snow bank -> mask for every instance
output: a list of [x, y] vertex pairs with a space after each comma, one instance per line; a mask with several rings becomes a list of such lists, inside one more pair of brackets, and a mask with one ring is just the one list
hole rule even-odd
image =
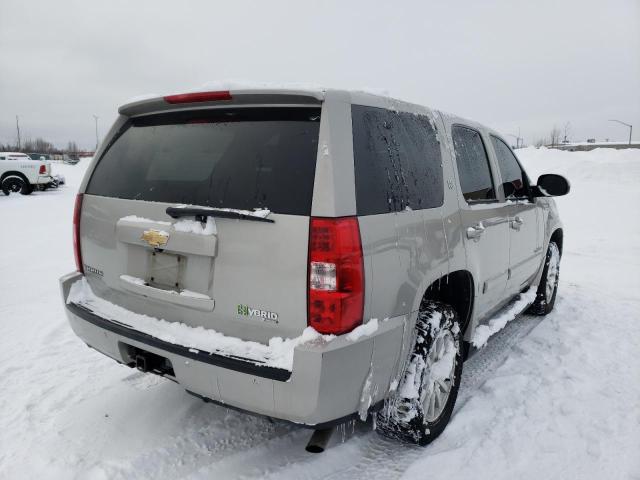
[[472, 344], [477, 348], [483, 347], [487, 342], [490, 337], [505, 327], [506, 324], [511, 321], [526, 308], [533, 303], [536, 297], [536, 293], [537, 287], [532, 287], [525, 294], [520, 294], [519, 298], [506, 309], [491, 319], [487, 325], [480, 325], [475, 330], [472, 339]]
[[101, 317], [111, 320], [170, 343], [229, 357], [239, 357], [258, 364], [292, 371], [294, 352], [295, 347], [310, 342], [327, 342], [336, 337], [330, 335], [322, 335], [311, 327], [307, 327], [300, 336], [290, 339], [275, 337], [270, 339], [268, 345], [227, 336], [214, 330], [201, 327], [193, 327], [177, 322], [171, 322], [132, 312], [96, 296], [86, 280], [82, 278], [72, 285], [66, 303], [74, 303], [85, 307]]

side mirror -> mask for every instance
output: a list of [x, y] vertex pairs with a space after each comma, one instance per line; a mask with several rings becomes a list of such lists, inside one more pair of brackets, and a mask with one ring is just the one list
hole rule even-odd
[[568, 194], [570, 190], [570, 185], [567, 179], [560, 175], [554, 174], [543, 174], [538, 179], [534, 196], [539, 197], [547, 197], [562, 196]]

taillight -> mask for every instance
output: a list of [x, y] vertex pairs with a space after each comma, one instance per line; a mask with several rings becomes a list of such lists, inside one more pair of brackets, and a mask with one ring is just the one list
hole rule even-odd
[[232, 97], [229, 91], [214, 91], [210, 92], [202, 92], [190, 93], [171, 95], [163, 97], [166, 102], [171, 104], [203, 102], [227, 100], [231, 100]]
[[319, 332], [327, 334], [339, 334], [346, 333], [362, 323], [364, 302], [364, 273], [362, 248], [358, 220], [354, 217], [342, 218], [311, 218], [309, 239], [308, 324]]
[[47, 173], [46, 166], [45, 164], [41, 164], [39, 168], [39, 174], [41, 175], [45, 175]]
[[74, 211], [73, 216], [73, 242], [74, 254], [77, 272], [84, 273], [80, 245], [80, 218], [82, 206], [83, 198], [83, 194], [77, 194], [75, 201]]

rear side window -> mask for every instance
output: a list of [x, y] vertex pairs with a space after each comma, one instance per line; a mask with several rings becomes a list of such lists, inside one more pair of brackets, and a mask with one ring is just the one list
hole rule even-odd
[[496, 199], [488, 158], [484, 144], [479, 132], [470, 128], [457, 125], [452, 126], [452, 135], [461, 188], [464, 197], [467, 202], [488, 201], [492, 201]]
[[443, 178], [440, 147], [435, 130], [428, 117], [404, 112], [396, 112], [385, 109], [356, 105], [352, 105], [352, 120], [357, 209], [358, 215], [369, 215], [400, 211], [408, 208], [416, 210], [437, 207], [443, 205]]
[[495, 136], [491, 136], [492, 143], [496, 154], [505, 192], [509, 196], [520, 198], [529, 196], [527, 179], [515, 156], [507, 145], [501, 140]]
[[95, 168], [87, 188], [88, 194], [127, 199], [251, 210], [258, 208], [267, 208], [276, 213], [299, 215], [310, 215], [315, 172], [320, 116], [320, 108], [247, 108], [241, 109], [195, 111], [152, 115], [132, 119], [112, 143]]

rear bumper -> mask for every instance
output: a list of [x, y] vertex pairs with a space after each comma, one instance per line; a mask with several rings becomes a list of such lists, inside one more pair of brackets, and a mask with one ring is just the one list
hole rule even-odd
[[[382, 321], [374, 334], [350, 342], [343, 335], [323, 345], [305, 344], [295, 348], [292, 371], [259, 365], [239, 359], [205, 353], [163, 341], [98, 316], [80, 306], [64, 304], [72, 330], [91, 347], [123, 364], [132, 364], [131, 346], [166, 358], [171, 361], [176, 381], [192, 394], [231, 407], [312, 427], [324, 426], [341, 421], [378, 403], [386, 397], [390, 384], [400, 367], [402, 358], [404, 323], [409, 320], [404, 316]], [[63, 301], [67, 298], [71, 284], [82, 276], [75, 272], [60, 279]]]
[[40, 185], [41, 184], [45, 185], [50, 183], [55, 179], [49, 175], [39, 175], [36, 180], [36, 183]]

